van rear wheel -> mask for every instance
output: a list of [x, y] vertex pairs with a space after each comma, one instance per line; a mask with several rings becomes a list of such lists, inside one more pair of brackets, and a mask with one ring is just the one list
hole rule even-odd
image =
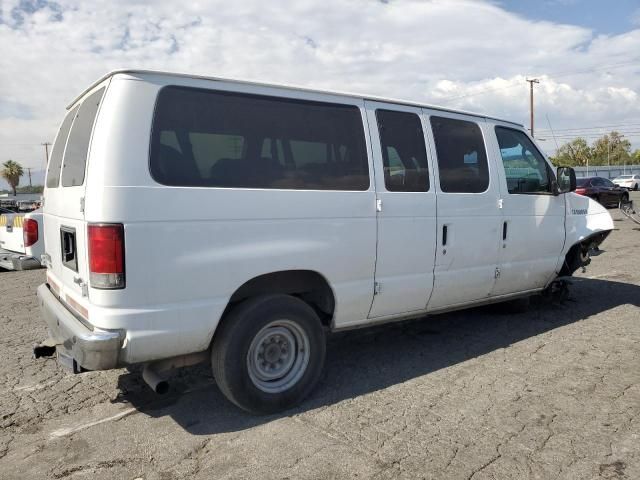
[[266, 295], [244, 301], [232, 310], [219, 327], [213, 342], [212, 355], [212, 366], [213, 374], [222, 393], [232, 402], [243, 409], [256, 414], [274, 413], [293, 407], [304, 399], [318, 382], [323, 369], [326, 347], [324, 331], [318, 316], [310, 306], [298, 298], [286, 295]]

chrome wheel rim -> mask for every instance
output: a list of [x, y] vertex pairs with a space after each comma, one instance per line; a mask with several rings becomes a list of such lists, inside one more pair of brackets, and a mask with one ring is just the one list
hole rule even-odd
[[266, 393], [280, 393], [293, 387], [305, 373], [310, 357], [310, 346], [307, 334], [299, 325], [289, 320], [277, 320], [268, 324], [259, 331], [251, 342], [247, 355], [247, 368], [250, 379], [257, 388]]

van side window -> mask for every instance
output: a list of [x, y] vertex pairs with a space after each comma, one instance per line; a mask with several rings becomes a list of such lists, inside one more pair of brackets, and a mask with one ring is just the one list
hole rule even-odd
[[428, 166], [424, 136], [419, 116], [413, 113], [387, 110], [376, 110], [376, 116], [380, 137], [382, 151], [385, 183], [386, 189], [390, 191], [421, 192], [429, 190]]
[[62, 165], [62, 160], [70, 129], [79, 107], [77, 106], [67, 114], [63, 121], [55, 141], [49, 161], [47, 172], [47, 177], [46, 184], [47, 188], [55, 188], [59, 186], [61, 169]]
[[509, 194], [529, 194], [552, 193], [551, 182], [552, 175], [544, 158], [524, 132], [514, 129], [497, 126], [495, 129], [506, 177]]
[[71, 129], [64, 155], [62, 171], [62, 183], [63, 187], [82, 185], [84, 181], [89, 145], [94, 123], [98, 109], [101, 100], [105, 89], [101, 88], [92, 94], [84, 100], [79, 109]]
[[245, 188], [343, 190], [367, 190], [370, 184], [368, 164], [361, 111], [355, 106], [172, 86], [162, 88], [158, 96], [153, 126], [150, 153], [150, 172], [156, 181], [164, 185]]
[[486, 191], [489, 185], [489, 175], [486, 152], [481, 131], [478, 125], [474, 122], [435, 116], [430, 119], [436, 147], [439, 173], [440, 188], [443, 192], [452, 193], [478, 193]]
[[[222, 134], [199, 133], [191, 132], [189, 135], [189, 141], [191, 144], [194, 157], [198, 169], [201, 176], [208, 176], [212, 168], [219, 160], [224, 158], [238, 160], [242, 157], [244, 146], [244, 137], [236, 135]], [[175, 142], [168, 144], [180, 152], [182, 152], [174, 132]], [[168, 143], [162, 142], [165, 146]]]

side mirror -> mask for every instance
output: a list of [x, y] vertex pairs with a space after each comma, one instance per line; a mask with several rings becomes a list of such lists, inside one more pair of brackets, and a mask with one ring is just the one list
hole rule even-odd
[[576, 190], [576, 177], [575, 170], [570, 167], [557, 167], [557, 192], [560, 194], [571, 192]]

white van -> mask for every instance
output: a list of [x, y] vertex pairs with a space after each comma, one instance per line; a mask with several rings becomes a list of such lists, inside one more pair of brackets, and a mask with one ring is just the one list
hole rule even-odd
[[231, 401], [250, 412], [275, 412], [296, 404], [309, 393], [321, 374], [325, 355], [325, 333], [529, 296], [548, 288], [559, 276], [571, 275], [613, 228], [612, 218], [600, 204], [574, 193], [575, 175], [569, 167], [555, 171], [521, 125], [489, 117], [394, 100], [196, 76], [131, 70], [109, 73], [72, 102], [54, 144], [46, 178], [44, 213], [47, 280], [37, 291], [51, 338], [35, 349], [36, 356], [53, 354], [74, 371], [106, 369], [145, 363], [143, 376], [156, 391], [167, 390], [166, 372], [174, 367], [210, 360], [218, 386]]

